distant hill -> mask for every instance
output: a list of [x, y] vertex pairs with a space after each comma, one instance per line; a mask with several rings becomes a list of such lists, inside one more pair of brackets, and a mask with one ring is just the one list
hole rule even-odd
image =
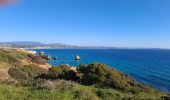
[[4, 44], [9, 45], [23, 46], [27, 45], [30, 46], [38, 46], [36, 45], [42, 46], [46, 45], [46, 44], [38, 42], [28, 41], [17, 41], [13, 42], [0, 42], [1, 45], [6, 45]]
[[17, 47], [24, 48], [44, 48], [42, 47], [51, 48], [66, 47], [73, 47], [73, 46], [66, 44], [58, 43], [54, 43], [48, 44], [39, 42], [29, 41], [17, 41], [13, 42], [0, 42], [0, 45], [3, 46]]
[[0, 47], [4, 46], [2, 47], [7, 47], [22, 48], [76, 48], [87, 49], [85, 48], [92, 49], [104, 49], [113, 48], [117, 48], [115, 47], [111, 47], [97, 46], [79, 46], [67, 44], [59, 43], [45, 43], [30, 41], [16, 41], [12, 42], [0, 42]]

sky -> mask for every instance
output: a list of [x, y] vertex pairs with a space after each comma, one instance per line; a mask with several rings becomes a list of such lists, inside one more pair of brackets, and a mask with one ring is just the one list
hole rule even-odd
[[82, 46], [101, 46], [124, 47], [135, 47], [158, 48], [170, 48], [170, 0], [19, 0], [14, 3], [7, 3], [4, 5], [0, 4], [0, 42], [17, 41], [33, 41], [47, 43], [64, 43]]

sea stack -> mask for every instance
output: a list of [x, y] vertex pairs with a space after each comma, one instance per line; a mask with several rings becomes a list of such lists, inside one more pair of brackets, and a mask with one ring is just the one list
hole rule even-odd
[[75, 60], [80, 60], [80, 56], [78, 55], [76, 55]]

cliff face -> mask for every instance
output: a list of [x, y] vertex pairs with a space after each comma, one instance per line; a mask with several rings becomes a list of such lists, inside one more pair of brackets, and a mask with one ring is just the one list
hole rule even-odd
[[8, 74], [8, 69], [9, 71], [10, 65], [7, 63], [1, 62], [0, 65], [0, 82], [4, 82], [3, 81], [11, 79], [11, 78]]

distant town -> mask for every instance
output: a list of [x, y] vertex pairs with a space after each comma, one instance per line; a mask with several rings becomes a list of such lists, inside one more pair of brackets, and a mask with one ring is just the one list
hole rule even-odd
[[0, 42], [0, 48], [16, 48], [31, 49], [51, 49], [55, 48], [53, 49], [58, 48], [67, 48], [82, 49], [112, 49], [119, 48], [124, 49], [127, 47], [112, 47], [96, 46], [79, 46], [67, 44], [57, 43], [51, 43], [47, 44], [49, 43], [45, 43], [30, 41], [18, 41], [16, 42]]
[[46, 49], [51, 48], [76, 48], [79, 46], [76, 46], [65, 44], [58, 43], [48, 44], [37, 42], [25, 41], [27, 42], [23, 41], [18, 41], [20, 42], [0, 42], [0, 48], [31, 48], [35, 49], [48, 48]]
[[140, 47], [142, 48], [138, 47], [140, 48], [128, 47], [115, 47], [99, 46], [79, 46], [67, 44], [57, 43], [51, 43], [47, 44], [49, 43], [45, 43], [30, 41], [18, 41], [16, 42], [0, 42], [0, 48], [16, 48], [31, 49], [58, 49], [56, 48], [63, 49], [70, 49], [68, 48], [73, 49], [71, 48], [76, 49], [168, 49], [166, 48], [148, 48]]

